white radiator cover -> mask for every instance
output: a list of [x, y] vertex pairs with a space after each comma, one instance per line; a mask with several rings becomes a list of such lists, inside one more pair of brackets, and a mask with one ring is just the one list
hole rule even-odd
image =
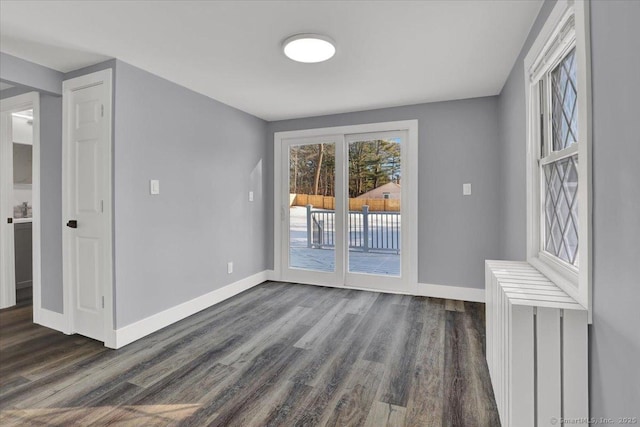
[[[588, 411], [588, 311], [528, 263], [509, 261], [486, 261], [486, 357], [502, 427], [560, 426], [563, 419], [567, 421], [567, 425], [587, 425]], [[580, 419], [584, 422], [574, 422]]]

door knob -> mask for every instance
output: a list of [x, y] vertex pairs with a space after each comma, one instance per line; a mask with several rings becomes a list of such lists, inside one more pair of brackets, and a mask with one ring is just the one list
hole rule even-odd
[[69, 220], [66, 225], [70, 228], [76, 228], [78, 227], [77, 220]]

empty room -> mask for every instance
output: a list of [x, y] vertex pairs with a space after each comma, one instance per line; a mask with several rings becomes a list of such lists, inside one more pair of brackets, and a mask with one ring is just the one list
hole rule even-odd
[[510, 427], [638, 425], [640, 417], [640, 0], [292, 0], [288, 1], [142, 0], [0, 0], [0, 426], [429, 426]]

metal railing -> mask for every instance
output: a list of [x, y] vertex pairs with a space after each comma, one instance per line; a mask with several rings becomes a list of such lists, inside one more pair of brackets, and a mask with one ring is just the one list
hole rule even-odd
[[[365, 205], [361, 211], [348, 211], [348, 229], [349, 249], [360, 250], [364, 252], [379, 251], [400, 253], [401, 243], [401, 217], [400, 212], [370, 212], [369, 207]], [[326, 248], [335, 247], [335, 210], [313, 209], [313, 205], [307, 205], [307, 248]]]

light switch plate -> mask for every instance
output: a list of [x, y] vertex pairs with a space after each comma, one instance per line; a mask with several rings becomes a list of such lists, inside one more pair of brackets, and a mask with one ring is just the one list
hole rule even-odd
[[160, 194], [159, 180], [150, 180], [150, 194], [152, 195], [156, 195]]
[[253, 202], [254, 200], [254, 193], [253, 191], [249, 191], [249, 202]]
[[471, 195], [471, 183], [464, 183], [463, 186], [463, 195]]

